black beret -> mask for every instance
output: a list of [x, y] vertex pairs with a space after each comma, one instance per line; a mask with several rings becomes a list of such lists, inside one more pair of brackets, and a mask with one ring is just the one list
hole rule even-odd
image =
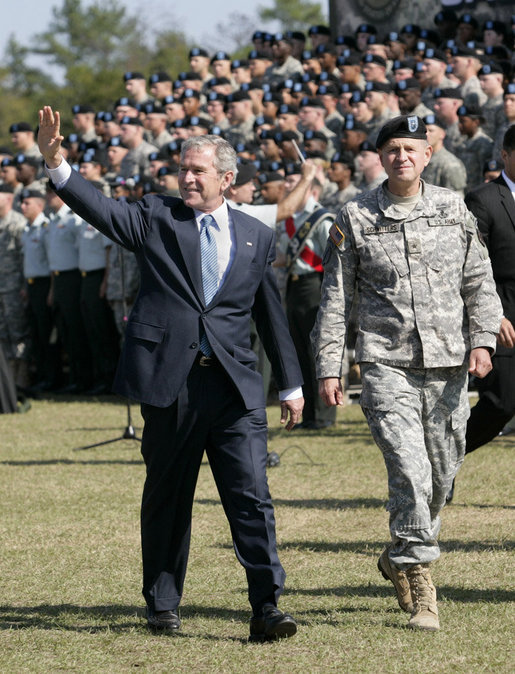
[[375, 145], [371, 142], [367, 140], [364, 140], [359, 146], [359, 152], [372, 152], [377, 153], [377, 149]]
[[487, 161], [483, 164], [483, 168], [482, 170], [483, 174], [489, 171], [502, 171], [504, 165], [498, 161], [494, 159], [492, 159]]
[[253, 180], [257, 173], [257, 168], [252, 162], [244, 163], [242, 162], [237, 165], [238, 171], [236, 178], [234, 182], [234, 186], [241, 186], [247, 184]]
[[117, 107], [124, 106], [126, 106], [131, 107], [137, 109], [138, 105], [134, 99], [127, 97], [120, 97], [120, 98], [116, 100], [113, 106], [116, 110]]
[[124, 73], [123, 78], [125, 82], [129, 80], [138, 79], [145, 80], [145, 76], [140, 72], [132, 71], [128, 71]]
[[391, 93], [393, 87], [388, 83], [384, 82], [368, 81], [365, 86], [365, 92], [374, 91], [384, 93]]
[[345, 35], [341, 35], [336, 37], [335, 44], [339, 46], [346, 46], [352, 49], [356, 49], [356, 41], [354, 37], [353, 36]]
[[423, 117], [423, 121], [427, 125], [425, 126], [434, 125], [438, 126], [446, 131], [447, 126], [441, 121], [439, 119], [435, 114], [431, 113]]
[[414, 139], [427, 140], [426, 129], [424, 121], [419, 117], [415, 115], [403, 115], [394, 118], [386, 123], [380, 130], [376, 143], [376, 148], [379, 149], [388, 141], [393, 138], [410, 138]]
[[278, 114], [288, 114], [297, 115], [298, 113], [298, 106], [294, 104], [281, 104], [278, 110]]
[[187, 121], [187, 125], [190, 127], [199, 127], [209, 129], [212, 123], [207, 119], [202, 117], [196, 116], [190, 116]]
[[461, 16], [458, 21], [459, 24], [464, 23], [472, 26], [476, 28], [479, 26], [477, 19], [471, 14], [470, 13], [466, 13]]
[[360, 131], [364, 132], [368, 134], [368, 130], [365, 124], [356, 120], [353, 114], [349, 114], [345, 117], [345, 121], [343, 125], [343, 129], [346, 130]]
[[197, 47], [193, 47], [190, 51], [189, 54], [189, 58], [195, 57], [197, 56], [208, 57], [208, 53], [205, 49]]
[[423, 57], [426, 59], [442, 61], [442, 62], [447, 63], [447, 58], [445, 52], [439, 49], [436, 49], [431, 47], [427, 47], [424, 52]]
[[433, 96], [435, 99], [440, 98], [458, 99], [462, 99], [461, 91], [459, 87], [451, 88], [439, 88], [434, 90]]
[[143, 126], [142, 121], [138, 118], [140, 117], [133, 117], [126, 115], [121, 119], [120, 124], [121, 125], [128, 125]]
[[386, 67], [387, 63], [385, 59], [379, 55], [375, 54], [368, 53], [363, 56], [362, 61], [363, 64], [369, 63], [373, 63]]
[[295, 131], [289, 130], [281, 132], [281, 138], [276, 142], [290, 141], [294, 140], [294, 141], [298, 142], [298, 135]]
[[121, 137], [119, 136], [114, 136], [109, 139], [106, 145], [107, 149], [109, 147], [117, 147], [122, 146], [123, 148]]
[[247, 100], [251, 100], [250, 95], [245, 91], [244, 91], [239, 90], [232, 93], [227, 96], [227, 103], [238, 102]]
[[361, 57], [358, 53], [354, 52], [350, 52], [349, 54], [339, 56], [337, 60], [337, 66], [357, 66], [361, 65]]
[[94, 108], [90, 105], [85, 104], [85, 105], [78, 104], [73, 106], [72, 107], [72, 114], [76, 115], [77, 114], [90, 113], [94, 113], [95, 112]]
[[419, 26], [415, 24], [406, 24], [406, 25], [402, 27], [399, 31], [400, 34], [405, 33], [405, 34], [409, 34], [419, 36], [421, 30]]
[[299, 163], [287, 163], [284, 168], [286, 176], [290, 175], [294, 175], [301, 174], [302, 172], [302, 165]]
[[285, 176], [281, 174], [276, 171], [267, 171], [259, 174], [258, 179], [259, 184], [262, 185], [272, 182], [284, 182]]
[[448, 22], [457, 23], [458, 19], [457, 15], [454, 10], [448, 9], [443, 9], [435, 15], [434, 20], [434, 24], [438, 25], [444, 22]]
[[473, 119], [478, 119], [482, 120], [483, 118], [482, 112], [480, 106], [476, 104], [469, 104], [467, 105], [463, 105], [458, 108], [457, 113], [458, 117], [469, 117]]
[[27, 164], [38, 169], [41, 165], [41, 160], [35, 157], [28, 156], [23, 153], [20, 153], [15, 156], [14, 160], [17, 166], [23, 164]]
[[492, 62], [487, 64], [486, 64], [478, 71], [477, 76], [493, 74], [503, 74], [503, 68], [498, 64]]
[[320, 108], [325, 110], [325, 106], [322, 100], [318, 98], [305, 96], [300, 102], [300, 107], [311, 107]]
[[180, 98], [181, 101], [188, 98], [193, 98], [200, 99], [200, 94], [197, 90], [189, 88], [186, 88], [181, 95]]
[[150, 84], [154, 84], [158, 82], [172, 82], [171, 78], [167, 73], [163, 71], [158, 71], [160, 72], [153, 73], [149, 78], [149, 82]]
[[322, 141], [326, 143], [328, 142], [328, 140], [324, 133], [321, 131], [316, 131], [308, 129], [304, 133], [304, 141], [309, 140], [318, 140]]
[[146, 114], [161, 114], [166, 115], [166, 112], [159, 102], [154, 101], [145, 103], [140, 110]]
[[330, 36], [331, 34], [330, 28], [324, 25], [315, 25], [310, 27], [308, 31], [308, 35], [312, 35], [314, 34]]
[[10, 126], [9, 129], [9, 133], [33, 131], [32, 127], [29, 123], [25, 122], [18, 122], [20, 123], [15, 123]]
[[178, 78], [181, 82], [188, 81], [201, 81], [202, 79], [199, 73], [194, 72], [190, 71], [184, 71], [180, 73], [179, 72]]
[[415, 78], [406, 78], [406, 79], [398, 81], [395, 86], [395, 93], [397, 93], [408, 90], [420, 90], [421, 86], [420, 82]]
[[355, 34], [362, 33], [376, 34], [378, 32], [377, 31], [376, 27], [370, 24], [363, 23], [358, 26], [355, 31]]
[[21, 200], [23, 200], [29, 198], [37, 198], [45, 200], [46, 198], [46, 194], [35, 189], [23, 189], [20, 195]]
[[14, 193], [14, 188], [13, 186], [6, 183], [1, 183], [0, 186], [0, 192], [3, 193]]
[[333, 155], [331, 159], [331, 163], [340, 163], [349, 166], [354, 166], [354, 155], [348, 151], [343, 152], [337, 152]]
[[236, 69], [239, 68], [248, 68], [249, 64], [248, 60], [246, 59], [236, 59], [232, 61], [231, 66], [231, 71]]
[[5, 157], [5, 158], [1, 160], [0, 165], [1, 167], [8, 166], [16, 166], [16, 163], [14, 159], [13, 158]]
[[479, 57], [475, 49], [471, 48], [471, 47], [459, 45], [454, 45], [451, 50], [453, 56], [464, 57], [472, 57], [479, 58]]
[[230, 62], [231, 58], [230, 56], [227, 52], [223, 51], [217, 51], [213, 56], [211, 59], [210, 63], [212, 64], [217, 61], [225, 60], [229, 60]]

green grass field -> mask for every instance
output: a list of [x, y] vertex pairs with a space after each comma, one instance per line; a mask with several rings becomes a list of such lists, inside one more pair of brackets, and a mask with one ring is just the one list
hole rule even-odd
[[[275, 503], [281, 559], [289, 576], [280, 607], [299, 618], [299, 633], [290, 640], [265, 644], [247, 644], [249, 611], [244, 574], [234, 555], [228, 528], [207, 463], [202, 465], [194, 508], [193, 541], [181, 615], [184, 627], [178, 635], [153, 635], [146, 630], [140, 589], [139, 504], [144, 474], [137, 441], [128, 440], [84, 451], [75, 448], [119, 436], [126, 424], [125, 405], [110, 397], [103, 400], [35, 401], [28, 415], [4, 415], [0, 420], [1, 440], [0, 672], [289, 672], [512, 672], [515, 668], [513, 645], [514, 610], [513, 541], [514, 500], [511, 473], [515, 435], [496, 441], [468, 457], [458, 477], [454, 503], [444, 510], [441, 540], [442, 556], [432, 572], [439, 593], [440, 633], [414, 633], [406, 628], [407, 616], [399, 610], [390, 586], [379, 574], [375, 564], [388, 536], [386, 504], [386, 474], [380, 453], [373, 443], [358, 405], [340, 409], [337, 426], [319, 435], [312, 432], [287, 433], [279, 428], [279, 408], [269, 407], [270, 447], [281, 455], [281, 465], [268, 471]], [[133, 407], [134, 425], [141, 432], [139, 409]]]

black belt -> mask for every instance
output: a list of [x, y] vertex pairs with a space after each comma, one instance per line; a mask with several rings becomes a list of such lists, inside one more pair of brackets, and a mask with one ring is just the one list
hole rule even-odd
[[201, 351], [198, 351], [195, 360], [195, 364], [196, 364], [202, 367], [212, 367], [218, 365], [219, 363], [218, 359], [214, 355], [208, 356], [204, 355]]

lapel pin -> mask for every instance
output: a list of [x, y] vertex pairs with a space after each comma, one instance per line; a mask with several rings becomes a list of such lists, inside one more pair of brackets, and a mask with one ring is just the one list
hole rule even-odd
[[253, 243], [248, 241], [245, 243], [249, 246], [252, 246], [253, 244]]

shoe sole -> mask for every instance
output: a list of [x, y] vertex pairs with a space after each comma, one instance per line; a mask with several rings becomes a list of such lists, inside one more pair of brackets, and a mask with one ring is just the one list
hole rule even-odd
[[427, 627], [419, 625], [415, 625], [408, 623], [408, 628], [413, 630], [416, 631], [429, 631], [434, 632], [439, 631], [440, 627], [431, 627], [427, 626]]

